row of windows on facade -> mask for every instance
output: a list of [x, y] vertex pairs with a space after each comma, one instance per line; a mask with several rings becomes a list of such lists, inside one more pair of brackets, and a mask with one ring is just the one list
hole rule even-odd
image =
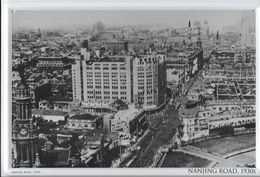
[[[103, 82], [103, 85], [109, 85], [107, 86], [112, 85], [118, 85], [119, 83], [117, 82]], [[98, 85], [102, 85], [102, 82], [87, 82], [88, 85], [95, 85], [93, 84]], [[124, 81], [120, 81], [120, 84], [121, 85], [126, 85], [126, 80], [122, 80]]]
[[[237, 107], [225, 107], [225, 109], [226, 111], [231, 110], [239, 110], [247, 108], [245, 107], [246, 108]], [[224, 107], [218, 107], [219, 112], [220, 111], [223, 111], [224, 109]], [[248, 106], [250, 107], [246, 107], [252, 109], [254, 108], [252, 106]], [[216, 110], [217, 108], [217, 107], [213, 107], [213, 110]]]
[[[121, 80], [115, 79], [110, 79], [112, 80], [108, 79], [103, 79], [104, 84], [112, 83], [110, 82], [112, 81], [114, 83], [119, 83], [117, 82], [123, 83], [127, 81], [126, 79], [119, 79]], [[95, 83], [93, 82], [94, 80], [92, 79], [87, 79], [87, 83], [91, 84]], [[95, 82], [97, 84], [101, 84], [101, 81], [103, 80], [99, 79], [95, 79]], [[76, 77], [75, 78], [76, 80]]]
[[[93, 74], [98, 75], [103, 75], [101, 74], [106, 75], [124, 75], [127, 73], [125, 72], [119, 72], [121, 71], [115, 72], [100, 72], [102, 71], [98, 72], [92, 71], [94, 72], [86, 72], [86, 74], [91, 74], [89, 75]], [[73, 73], [76, 73], [77, 72], [76, 69], [73, 69]]]
[[[102, 78], [101, 75], [88, 75], [85, 77], [90, 78], [94, 78], [92, 77], [97, 78]], [[103, 78], [110, 78], [110, 77], [109, 75], [103, 75]], [[114, 75], [110, 76], [113, 78], [118, 78], [118, 75]], [[126, 78], [126, 74], [125, 76], [120, 76], [120, 78]]]
[[49, 61], [41, 60], [38, 62], [43, 64], [48, 63], [56, 63], [61, 64], [59, 63], [64, 64], [62, 63], [64, 62], [55, 60], [53, 61]]
[[[112, 91], [113, 92], [108, 91], [104, 91], [103, 94], [106, 95], [110, 95], [111, 92], [113, 96], [114, 95], [118, 95], [120, 93], [122, 95], [126, 95], [127, 93], [128, 92], [124, 92]], [[100, 95], [103, 93], [100, 91], [94, 91], [96, 92], [92, 91], [87, 91], [87, 94], [94, 94], [95, 93], [96, 95]]]
[[[121, 80], [113, 79], [111, 80], [105, 79], [103, 80], [103, 84], [111, 85], [109, 84], [112, 83], [112, 85], [118, 85], [118, 83], [122, 84], [126, 84], [127, 80], [125, 79], [119, 79]], [[100, 84], [101, 86], [102, 81], [99, 79], [95, 79], [95, 83], [93, 80], [88, 80], [87, 78], [87, 84], [92, 84], [96, 83], [94, 84]], [[76, 79], [75, 77], [74, 83], [76, 83]], [[143, 79], [142, 81], [144, 81]]]
[[102, 66], [100, 65], [107, 66], [111, 66], [109, 65], [114, 66], [123, 66], [126, 64], [122, 63], [95, 63], [94, 66]]
[[96, 75], [126, 75], [126, 72], [86, 72], [86, 74], [93, 75], [93, 74]]
[[144, 80], [138, 80], [138, 83], [136, 84], [141, 85], [145, 85], [146, 82], [146, 85], [152, 85], [153, 83], [156, 84], [158, 82], [154, 81], [154, 82], [149, 81], [145, 82]]
[[[113, 88], [111, 89], [116, 89], [116, 90], [120, 88], [120, 89], [124, 90], [127, 89], [127, 86], [119, 86], [121, 87], [117, 86], [113, 86], [111, 87], [107, 85], [106, 85], [104, 86], [103, 87], [103, 89], [108, 89]], [[102, 89], [102, 87], [102, 86], [98, 85], [95, 86], [91, 85], [87, 85], [87, 89], [91, 89], [95, 88], [96, 89]], [[76, 91], [76, 87], [74, 87], [74, 91]], [[127, 84], [122, 84], [125, 85]], [[75, 84], [76, 86], [76, 83]]]
[[144, 75], [152, 75], [153, 73], [156, 74], [156, 72], [152, 72], [150, 71], [148, 72], [138, 72], [138, 75], [141, 75], [139, 76]]
[[[124, 62], [122, 65], [122, 63], [118, 64], [110, 64], [112, 65], [108, 64], [100, 63], [96, 63], [92, 66], [97, 67], [101, 67], [103, 64], [103, 67], [109, 67], [109, 66], [114, 67], [121, 66], [119, 67], [124, 67], [125, 66]], [[91, 69], [91, 66], [87, 66], [90, 67]]]
[[122, 70], [126, 70], [126, 68], [124, 67], [116, 68], [118, 67], [114, 67], [108, 68], [110, 67], [106, 67], [100, 68], [102, 67], [97, 67], [91, 68], [93, 67], [87, 67], [87, 70], [93, 70], [91, 69], [96, 70], [120, 70], [118, 69]]
[[149, 70], [153, 68], [157, 68], [157, 65], [149, 64], [148, 64], [144, 66], [137, 66], [137, 70], [138, 69], [141, 71], [146, 69]]
[[148, 95], [157, 94], [157, 93], [155, 90], [153, 93], [153, 90], [147, 90], [146, 93], [143, 89], [141, 92], [138, 92], [138, 96]]
[[[89, 81], [93, 82], [94, 80], [97, 81], [103, 81], [101, 80], [109, 82], [111, 81], [115, 82], [122, 81], [126, 81], [126, 79], [122, 78], [119, 79], [115, 78], [117, 79], [104, 78], [102, 79], [98, 78], [92, 79], [94, 78], [87, 78], [87, 81]], [[75, 76], [74, 78], [76, 78]]]
[[[104, 82], [112, 82], [110, 81], [115, 82], [125, 82], [128, 80], [124, 79], [103, 79], [103, 83]], [[88, 82], [93, 82], [93, 81], [97, 82], [101, 82], [102, 80], [102, 79], [98, 79], [98, 78], [94, 80], [92, 79], [87, 79]]]
[[[147, 85], [152, 86], [152, 82], [149, 82], [139, 81], [138, 80], [137, 85]], [[155, 80], [154, 83], [155, 87], [157, 84], [157, 82]]]
[[[88, 99], [94, 99], [101, 100], [102, 99], [107, 100], [111, 100], [111, 98], [114, 100], [120, 99], [123, 100], [127, 100], [127, 97], [124, 97], [120, 96], [122, 97], [115, 96], [109, 97], [111, 96], [102, 96], [104, 97], [100, 96], [94, 96], [96, 97], [92, 96], [87, 96]], [[75, 95], [74, 99], [78, 98], [76, 96]]]
[[62, 66], [65, 64], [61, 63], [53, 63], [55, 64], [49, 63], [39, 63], [36, 65], [41, 66]]
[[[145, 88], [144, 86], [138, 86], [138, 90], [144, 90]], [[151, 85], [147, 86], [146, 89], [152, 89], [153, 87], [154, 86]]]
[[[127, 89], [127, 86], [119, 86], [121, 87], [117, 86], [111, 86], [113, 87], [107, 86], [103, 86], [103, 90], [104, 89], [111, 89], [109, 88], [115, 89], [119, 89], [119, 88], [123, 90]], [[95, 89], [93, 88], [98, 89], [102, 89], [102, 87], [100, 85], [96, 85], [95, 87], [92, 85], [87, 85], [87, 89]], [[74, 90], [76, 90], [76, 87], [74, 87]], [[75, 86], [77, 85], [75, 84], [74, 84]], [[124, 85], [126, 85], [125, 83]]]
[[[255, 122], [254, 118], [253, 120], [244, 120], [236, 122], [229, 122], [229, 125], [234, 126], [245, 124], [250, 123], [255, 123]], [[210, 124], [209, 127], [207, 122], [206, 124], [209, 128], [210, 129], [219, 128], [224, 126], [227, 124], [223, 123], [221, 126], [221, 124], [215, 125]], [[197, 131], [200, 129], [197, 127], [193, 127], [198, 124], [189, 124], [190, 128], [189, 127], [189, 131]], [[205, 124], [201, 124], [200, 128], [201, 126], [202, 128]]]
[[145, 97], [141, 95], [138, 95], [137, 98], [140, 102], [141, 99], [142, 101], [146, 98], [148, 100], [152, 100], [153, 98], [153, 96], [149, 96]]
[[154, 76], [150, 75], [145, 75], [147, 76], [143, 75], [139, 75], [138, 73], [138, 78], [152, 78]]

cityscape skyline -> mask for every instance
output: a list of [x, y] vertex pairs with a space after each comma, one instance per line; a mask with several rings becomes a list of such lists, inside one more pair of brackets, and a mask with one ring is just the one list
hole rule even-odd
[[[12, 40], [12, 56], [11, 60], [12, 70], [12, 138], [12, 168], [73, 168], [77, 167], [88, 168], [94, 167], [103, 168], [126, 168], [137, 167], [162, 168], [189, 167], [212, 168], [233, 167], [256, 168], [256, 163], [256, 128], [256, 36], [254, 28], [254, 17], [252, 11], [84, 11], [47, 11], [30, 11], [14, 13], [13, 27], [32, 25], [37, 29], [13, 31]], [[53, 30], [54, 22], [62, 30]], [[119, 24], [128, 26], [114, 26]]]
[[[235, 26], [240, 24], [242, 19], [245, 19], [251, 27], [254, 27], [255, 18], [254, 17], [254, 11], [245, 11], [239, 10], [227, 11], [223, 10], [220, 14], [218, 10], [212, 11], [205, 10], [201, 11], [197, 10], [189, 11], [177, 11], [165, 10], [167, 11], [158, 10], [154, 11], [148, 10], [143, 11], [139, 10], [129, 10], [125, 11], [117, 10], [114, 11], [110, 10], [99, 10], [77, 11], [70, 11], [73, 13], [68, 13], [68, 11], [31, 11], [24, 11], [20, 10], [13, 13], [13, 31], [24, 29], [35, 29], [39, 28], [47, 30], [48, 29], [61, 29], [67, 28], [67, 30], [74, 30], [79, 28], [92, 27], [98, 20], [105, 24], [106, 27], [119, 26], [136, 26], [138, 25], [151, 26], [159, 28], [164, 28], [168, 27], [179, 28], [187, 26], [187, 21], [190, 20], [193, 22], [198, 21], [203, 24], [206, 21], [208, 21], [209, 26], [220, 30], [227, 26]], [[219, 21], [224, 22], [219, 25]], [[229, 20], [226, 20], [227, 16]], [[169, 19], [173, 19], [170, 22]]]

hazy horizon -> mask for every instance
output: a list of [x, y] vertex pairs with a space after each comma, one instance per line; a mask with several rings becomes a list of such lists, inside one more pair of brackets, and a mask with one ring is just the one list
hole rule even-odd
[[188, 21], [191, 20], [192, 25], [195, 21], [199, 21], [203, 24], [205, 20], [208, 21], [208, 26], [220, 29], [225, 26], [236, 25], [240, 24], [242, 18], [249, 22], [250, 26], [254, 26], [255, 20], [255, 15], [254, 11], [242, 10], [214, 10], [210, 11], [206, 10], [123, 10], [99, 10], [101, 11], [93, 10], [75, 10], [71, 11], [67, 10], [42, 10], [38, 11], [18, 10], [13, 13], [12, 21], [13, 25], [13, 30], [28, 29], [35, 29], [39, 28], [48, 30], [49, 29], [65, 29], [69, 30], [79, 28], [90, 27], [94, 25], [97, 21], [101, 21], [106, 27], [119, 26], [123, 26], [146, 25], [158, 27], [172, 27], [176, 28], [188, 26]]

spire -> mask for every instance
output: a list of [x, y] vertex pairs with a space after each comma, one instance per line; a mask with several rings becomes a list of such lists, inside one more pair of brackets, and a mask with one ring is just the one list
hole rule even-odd
[[188, 34], [188, 39], [190, 45], [191, 43], [191, 29], [192, 31], [191, 27], [191, 23], [189, 19], [189, 23]]

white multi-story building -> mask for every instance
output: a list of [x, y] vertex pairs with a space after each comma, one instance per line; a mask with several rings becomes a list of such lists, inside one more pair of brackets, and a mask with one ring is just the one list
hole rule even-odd
[[83, 102], [99, 102], [110, 103], [115, 100], [120, 99], [126, 102], [132, 102], [131, 91], [131, 68], [132, 68], [131, 64], [132, 60], [131, 57], [119, 57], [115, 56], [106, 58], [101, 61], [97, 61], [90, 64], [85, 60], [76, 60], [76, 63], [72, 67], [73, 94], [73, 100]]
[[[80, 102], [105, 103], [111, 103], [116, 100], [120, 99], [127, 103], [132, 103], [134, 102], [141, 106], [154, 105], [159, 105], [163, 103], [165, 99], [166, 89], [166, 74], [165, 55], [153, 53], [149, 55], [140, 56], [136, 57], [132, 56], [114, 56], [100, 57], [96, 60], [90, 60], [90, 52], [87, 51], [87, 47], [80, 50], [82, 55], [80, 59], [76, 59], [76, 60], [72, 67], [73, 102]], [[99, 55], [97, 51], [95, 55]]]
[[165, 55], [152, 53], [152, 54], [139, 57], [136, 57], [133, 62], [133, 78], [134, 82], [133, 87], [134, 101], [136, 104], [147, 105], [159, 105], [163, 103], [165, 99], [166, 89], [166, 72]]

